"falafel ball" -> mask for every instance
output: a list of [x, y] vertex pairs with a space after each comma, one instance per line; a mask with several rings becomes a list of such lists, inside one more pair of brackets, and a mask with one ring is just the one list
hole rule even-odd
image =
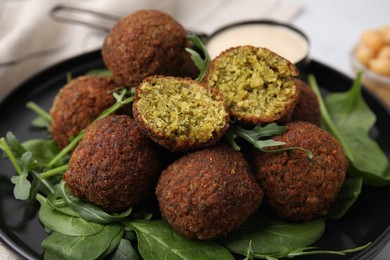
[[230, 114], [235, 117], [238, 121], [247, 125], [255, 125], [260, 123], [281, 122], [287, 122], [290, 118], [294, 107], [298, 99], [299, 94], [293, 78], [299, 74], [298, 69], [289, 61], [275, 53], [265, 48], [248, 46], [242, 46], [234, 47], [224, 51], [211, 62], [207, 73], [204, 79], [205, 83], [212, 87], [219, 89], [225, 97]]
[[114, 81], [121, 86], [130, 88], [138, 85], [145, 77], [153, 75], [159, 75], [188, 76], [182, 75], [183, 65], [188, 68], [186, 61], [191, 60], [190, 56], [185, 50], [188, 44], [185, 28], [169, 15], [163, 12], [156, 10], [141, 10], [132, 13], [126, 16], [117, 22], [105, 38], [102, 49], [102, 54], [103, 60], [106, 66], [112, 73]]
[[93, 123], [86, 128], [84, 137], [75, 149], [71, 157], [67, 171], [65, 172], [64, 179], [71, 192], [76, 196], [99, 206], [103, 209], [109, 212], [119, 212], [132, 206], [137, 205], [152, 195], [160, 173], [162, 169], [159, 151], [153, 142], [142, 134], [137, 125], [134, 119], [126, 115], [110, 115]]
[[193, 238], [201, 240], [207, 240], [225, 236], [240, 225], [259, 208], [262, 201], [263, 194], [253, 175], [247, 162], [242, 154], [227, 146], [219, 145], [190, 153], [176, 161], [165, 169], [159, 179], [156, 190], [157, 197], [162, 215], [173, 227], [177, 231], [187, 238]]
[[337, 196], [340, 188], [345, 178], [348, 163], [341, 145], [335, 138], [325, 131], [311, 123], [310, 122], [291, 122], [287, 124], [288, 130], [281, 135], [272, 137], [275, 141], [281, 141], [287, 143], [282, 147], [300, 147], [309, 151], [314, 155], [311, 160], [302, 150], [294, 150], [283, 152], [272, 153], [268, 152], [262, 152], [256, 149], [252, 149], [252, 155], [250, 161], [257, 180], [263, 189], [265, 194], [265, 199], [270, 206], [281, 218], [298, 221], [306, 221], [326, 215], [332, 202]]
[[321, 113], [319, 103], [316, 95], [312, 89], [303, 81], [299, 79], [295, 79], [296, 85], [300, 92], [299, 98], [297, 104], [295, 105], [291, 120], [294, 121], [306, 121], [319, 126], [321, 125]]
[[217, 90], [209, 88], [200, 82], [187, 78], [179, 78], [167, 76], [153, 76], [145, 79], [135, 90], [133, 105], [133, 115], [141, 129], [153, 140], [157, 143], [171, 151], [186, 151], [209, 146], [216, 143], [223, 135], [227, 130], [229, 126], [229, 115], [227, 111], [221, 94]]
[[[110, 92], [114, 90], [116, 86], [110, 77], [104, 76], [81, 76], [72, 80], [61, 89], [55, 98], [52, 106], [50, 110], [51, 122], [50, 129], [53, 139], [57, 146], [61, 149], [69, 144], [69, 138], [72, 137], [77, 136], [81, 130], [87, 126], [107, 108], [116, 103], [115, 99]], [[131, 108], [128, 112], [131, 113]]]

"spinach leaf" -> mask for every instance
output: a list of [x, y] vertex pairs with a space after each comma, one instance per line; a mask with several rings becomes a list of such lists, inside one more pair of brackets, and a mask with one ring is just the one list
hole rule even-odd
[[70, 236], [62, 234], [58, 232], [53, 232], [52, 234], [42, 241], [41, 246], [45, 250], [44, 259], [78, 259], [82, 260], [89, 259], [96, 259], [104, 253], [110, 246], [113, 240], [123, 232], [123, 230], [120, 225], [114, 224], [109, 225], [105, 225], [101, 231], [93, 235], [87, 236]]
[[369, 136], [369, 131], [372, 127], [376, 119], [374, 115], [365, 102], [361, 92], [361, 73], [358, 73], [356, 78], [350, 90], [342, 93], [336, 93], [328, 95], [325, 99], [322, 99], [317, 83], [313, 75], [309, 75], [308, 81], [313, 90], [317, 95], [320, 105], [322, 117], [327, 129], [342, 145], [350, 166], [348, 172], [355, 177], [362, 177], [364, 184], [375, 186], [381, 186], [390, 184], [390, 168], [388, 158], [375, 140]]
[[327, 215], [327, 218], [338, 219], [344, 216], [344, 215], [357, 199], [361, 191], [362, 186], [363, 182], [361, 177], [355, 177], [347, 176], [343, 183], [343, 184], [336, 199], [332, 203], [330, 210]]
[[228, 250], [215, 241], [203, 241], [187, 239], [174, 231], [169, 224], [161, 220], [132, 220], [125, 223], [135, 230], [137, 237], [139, 251], [143, 259], [149, 260], [168, 259], [172, 260], [177, 259], [192, 259], [196, 260], [200, 259], [204, 260], [209, 259], [224, 259], [228, 260], [234, 258]]
[[295, 249], [305, 247], [310, 245], [317, 241], [322, 236], [325, 229], [325, 222], [320, 219], [307, 222], [287, 222], [267, 215], [261, 212], [258, 212], [249, 219], [240, 227], [234, 231], [227, 237], [219, 240], [219, 242], [228, 248], [232, 252], [244, 255], [247, 255], [248, 246], [251, 242], [252, 253], [264, 255], [271, 254], [279, 254], [282, 252], [289, 252]]
[[132, 211], [132, 207], [120, 214], [109, 214], [97, 206], [90, 203], [84, 202], [72, 194], [64, 181], [61, 181], [56, 188], [58, 188], [60, 192], [61, 196], [73, 210], [79, 214], [84, 219], [93, 222], [103, 224], [107, 224], [120, 221], [124, 219], [130, 215]]
[[137, 253], [133, 247], [132, 246], [130, 241], [126, 239], [121, 239], [119, 244], [115, 250], [111, 256], [110, 254], [110, 259], [117, 260], [139, 260], [139, 257]]
[[38, 194], [36, 199], [40, 202], [41, 206], [39, 210], [39, 218], [42, 224], [47, 228], [53, 231], [61, 233], [67, 235], [71, 236], [75, 236], [92, 235], [98, 233], [102, 230], [104, 226], [96, 223], [89, 222], [81, 218], [77, 217], [70, 216], [58, 211], [52, 207], [47, 203], [47, 199], [42, 195]]

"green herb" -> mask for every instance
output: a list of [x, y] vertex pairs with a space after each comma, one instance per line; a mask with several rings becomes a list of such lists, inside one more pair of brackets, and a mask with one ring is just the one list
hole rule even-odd
[[168, 259], [172, 260], [177, 259], [185, 259], [189, 260], [192, 259], [196, 260], [200, 259], [204, 260], [208, 259], [212, 260], [217, 259], [224, 259], [228, 260], [234, 258], [228, 250], [215, 241], [203, 241], [187, 239], [177, 233], [172, 228], [169, 224], [161, 220], [131, 220], [125, 223], [134, 229], [137, 235], [138, 249], [143, 259], [147, 260], [164, 259]]
[[35, 112], [39, 116], [32, 120], [32, 126], [45, 129], [49, 132], [50, 130], [51, 117], [50, 114], [43, 109], [37, 104], [35, 102], [31, 102], [31, 101], [26, 104], [26, 107], [30, 109]]
[[73, 195], [69, 190], [64, 181], [62, 181], [57, 185], [59, 193], [69, 206], [83, 218], [89, 221], [103, 224], [107, 224], [120, 221], [128, 217], [132, 211], [132, 207], [120, 214], [109, 214], [104, 211], [100, 208], [90, 203], [83, 202], [78, 198]]
[[326, 217], [332, 219], [337, 219], [342, 218], [345, 214], [358, 198], [361, 192], [363, 181], [361, 177], [355, 177], [347, 176], [344, 181], [336, 199], [332, 202], [330, 210]]
[[291, 251], [297, 248], [305, 247], [314, 243], [322, 236], [325, 230], [325, 221], [320, 219], [307, 222], [287, 222], [260, 212], [258, 212], [249, 219], [240, 227], [227, 237], [218, 241], [235, 253], [246, 255], [248, 251], [248, 246], [251, 242], [251, 250], [254, 254], [269, 255], [273, 255]]
[[52, 231], [58, 232], [66, 235], [73, 236], [87, 236], [96, 234], [101, 231], [105, 226], [100, 224], [89, 222], [82, 218], [68, 215], [62, 212], [58, 211], [47, 203], [47, 199], [42, 195], [38, 194], [36, 198], [40, 203], [39, 218], [42, 224], [47, 228]]
[[112, 76], [111, 70], [110, 72], [108, 69], [96, 69], [88, 71], [85, 75], [98, 76]]
[[270, 147], [285, 145], [287, 143], [279, 141], [276, 141], [272, 139], [261, 139], [275, 135], [279, 135], [283, 133], [287, 130], [287, 126], [279, 126], [275, 123], [271, 123], [263, 127], [262, 125], [258, 124], [254, 128], [249, 130], [245, 129], [238, 125], [232, 125], [229, 129], [225, 135], [232, 147], [236, 150], [241, 150], [240, 146], [236, 143], [235, 138], [240, 137], [248, 142], [261, 151], [266, 152], [283, 152], [293, 150], [300, 150], [306, 153], [309, 158], [313, 157], [312, 153], [300, 147], [291, 147], [275, 149], [270, 150], [265, 148]]
[[45, 251], [44, 255], [44, 259], [79, 259], [83, 260], [88, 259], [97, 259], [102, 255], [106, 255], [111, 252], [106, 251], [115, 247], [112, 242], [116, 241], [119, 245], [120, 239], [117, 238], [123, 236], [123, 230], [121, 226], [117, 224], [111, 224], [109, 225], [104, 225], [102, 230], [94, 235], [84, 236], [73, 236], [65, 235], [61, 233], [55, 232], [42, 241], [42, 246]]
[[22, 167], [22, 172], [20, 175], [14, 176], [11, 178], [11, 182], [15, 185], [14, 188], [13, 193], [14, 191], [14, 197], [17, 199], [24, 200], [28, 199], [30, 193], [31, 185], [30, 181], [28, 179], [27, 181], [29, 166], [30, 168], [31, 159], [32, 157], [31, 152], [27, 152], [22, 155], [21, 159]]
[[349, 166], [348, 173], [356, 177], [362, 177], [365, 184], [376, 186], [381, 186], [390, 184], [390, 170], [388, 158], [375, 140], [369, 136], [369, 131], [373, 126], [376, 119], [374, 115], [365, 102], [361, 92], [361, 78], [362, 74], [358, 73], [356, 78], [350, 90], [345, 92], [330, 94], [323, 100], [314, 76], [309, 74], [309, 84], [317, 95], [320, 105], [322, 117], [327, 130], [342, 144], [345, 154], [349, 161]]
[[307, 247], [297, 248], [290, 251], [288, 250], [282, 251], [278, 253], [272, 254], [258, 254], [254, 253], [251, 247], [251, 243], [250, 242], [246, 256], [245, 260], [257, 259], [278, 260], [276, 259], [283, 258], [292, 258], [301, 256], [314, 255], [319, 255], [328, 254], [344, 256], [344, 255], [362, 250], [366, 248], [371, 244], [369, 243], [365, 245], [350, 249], [340, 250], [341, 251], [327, 250], [319, 250], [315, 247]]
[[[190, 42], [194, 45], [194, 47], [198, 49], [198, 51], [194, 50], [190, 48], [186, 48], [186, 51], [189, 52], [194, 63], [198, 68], [200, 71], [200, 73], [196, 80], [201, 82], [205, 75], [209, 65], [211, 61], [211, 58], [208, 53], [207, 49], [204, 45], [202, 41], [198, 36], [194, 35], [188, 35], [187, 37]], [[198, 52], [199, 50], [201, 53], [200, 55]], [[203, 58], [201, 54], [205, 55], [204, 56]]]
[[138, 254], [132, 246], [130, 241], [122, 238], [119, 244], [111, 256], [110, 259], [121, 260], [139, 260]]

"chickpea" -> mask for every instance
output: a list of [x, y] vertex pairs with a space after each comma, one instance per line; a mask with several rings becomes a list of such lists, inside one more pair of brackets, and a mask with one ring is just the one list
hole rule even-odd
[[374, 52], [378, 52], [383, 46], [384, 44], [384, 40], [381, 33], [379, 31], [373, 30], [368, 30], [364, 32], [363, 32], [361, 36], [361, 42], [366, 45], [370, 47]]
[[369, 61], [373, 59], [375, 55], [374, 51], [368, 46], [364, 44], [359, 44], [357, 48], [356, 49], [356, 56], [359, 61], [363, 64], [367, 66], [368, 66]]
[[377, 56], [380, 59], [386, 59], [390, 60], [390, 45], [387, 45], [383, 47], [379, 52]]
[[380, 28], [379, 27], [379, 31], [382, 35], [382, 36], [384, 43], [390, 45], [390, 26], [384, 26]]
[[381, 59], [378, 58], [374, 59], [369, 62], [369, 66], [372, 71], [381, 75], [389, 77], [390, 75], [390, 59]]

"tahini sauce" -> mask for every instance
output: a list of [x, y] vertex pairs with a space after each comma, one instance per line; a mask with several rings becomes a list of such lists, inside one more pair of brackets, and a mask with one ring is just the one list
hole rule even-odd
[[307, 56], [309, 48], [307, 40], [303, 36], [287, 27], [269, 24], [243, 24], [223, 30], [210, 38], [206, 45], [211, 58], [218, 56], [221, 52], [231, 47], [234, 47], [242, 45], [252, 45], [258, 47], [265, 47], [284, 57], [294, 63], [298, 62]]

